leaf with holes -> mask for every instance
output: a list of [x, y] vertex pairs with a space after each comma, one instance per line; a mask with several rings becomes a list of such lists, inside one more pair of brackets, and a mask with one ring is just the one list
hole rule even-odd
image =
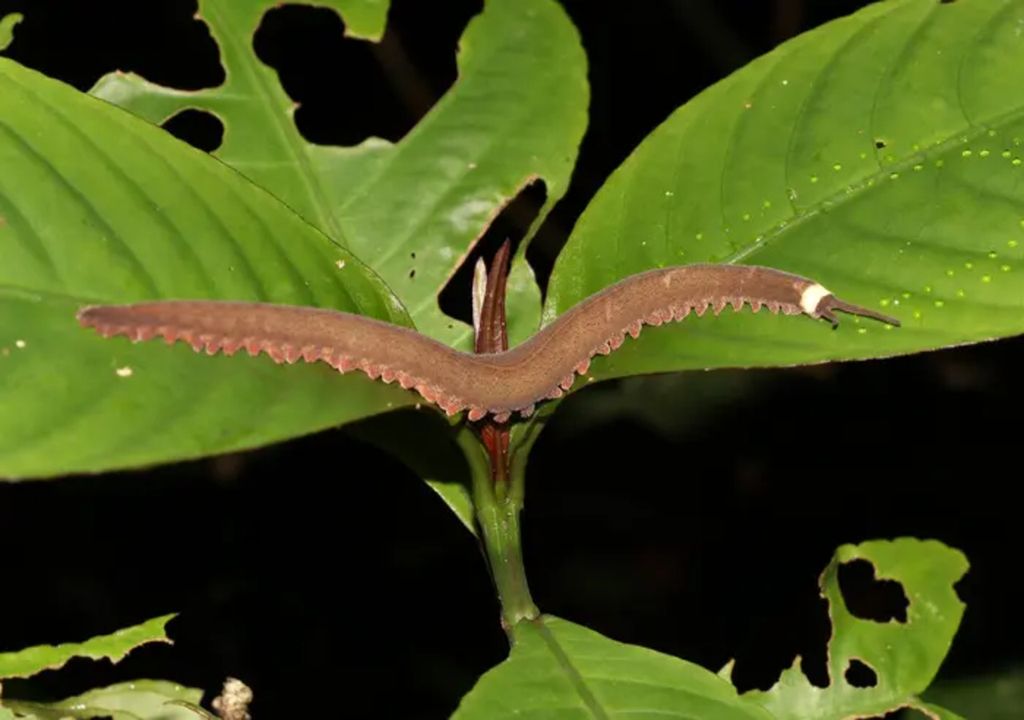
[[198, 689], [187, 688], [170, 682], [150, 680], [137, 680], [92, 690], [81, 695], [50, 703], [18, 701], [6, 697], [4, 703], [20, 715], [30, 715], [45, 720], [61, 720], [84, 718], [108, 718], [115, 720], [210, 720], [215, 718], [198, 707], [204, 693]]
[[[266, 12], [280, 4], [272, 0], [229, 4], [200, 0], [199, 11], [221, 49], [227, 80], [219, 87], [192, 92], [163, 88], [134, 75], [114, 74], [101, 79], [91, 92], [159, 124], [185, 108], [203, 109], [218, 115], [225, 124], [224, 145], [214, 154], [278, 196], [374, 268], [405, 303], [420, 331], [466, 350], [471, 346], [471, 328], [443, 314], [437, 296], [463, 256], [505, 204], [536, 178], [546, 183], [547, 199], [534, 228], [566, 190], [586, 121], [588, 94], [585, 57], [577, 33], [559, 5], [552, 0], [486, 0], [483, 13], [472, 20], [460, 42], [458, 81], [408, 135], [395, 145], [373, 138], [356, 147], [320, 146], [304, 141], [293, 122], [294, 104], [280, 86], [276, 73], [256, 58], [251, 41]], [[541, 296], [522, 252], [518, 252], [509, 284], [510, 332], [514, 342], [537, 329]], [[311, 0], [300, 3], [328, 7], [345, 18], [351, 31], [354, 13], [370, 0]], [[381, 28], [359, 34], [378, 38]], [[333, 92], [344, 92], [342, 77]]]
[[295, 366], [284, 371], [273, 363], [241, 357], [201, 357], [182, 345], [172, 348], [104, 339], [77, 324], [74, 314], [84, 304], [180, 297], [258, 300], [336, 308], [408, 325], [408, 316], [375, 275], [282, 204], [227, 167], [131, 115], [0, 58], [0, 286], [0, 477], [31, 477], [136, 466], [247, 448], [307, 433], [415, 402], [412, 393], [374, 382], [357, 372], [343, 377], [324, 364]]
[[[914, 708], [938, 720], [957, 716], [924, 703], [917, 698], [933, 680], [949, 650], [965, 609], [953, 586], [965, 575], [968, 565], [962, 553], [936, 542], [905, 538], [892, 541], [875, 541], [840, 547], [820, 579], [822, 594], [828, 600], [832, 629], [828, 655], [829, 687], [822, 688], [812, 685], [796, 663], [782, 674], [779, 682], [767, 692], [753, 691], [742, 697], [762, 705], [779, 720], [847, 720], [885, 714], [900, 708]], [[874, 565], [876, 579], [900, 582], [908, 603], [905, 623], [896, 618], [883, 622], [855, 617], [840, 590], [839, 566], [861, 559]]]
[[898, 330], [869, 320], [845, 318], [836, 331], [809, 318], [727, 313], [645, 330], [638, 340], [595, 362], [589, 374], [596, 378], [696, 368], [787, 365], [888, 356], [1004, 337], [1024, 332], [1024, 90], [1018, 71], [1024, 64], [1024, 1], [980, 0], [942, 4], [934, 0], [896, 0], [878, 3], [791, 40], [695, 97], [646, 139], [601, 190], [581, 218], [554, 269], [545, 311], [546, 323], [584, 297], [633, 272], [657, 266], [706, 261], [767, 265], [812, 277], [844, 299], [895, 315], [903, 324]]
[[113, 662], [118, 662], [130, 652], [141, 645], [156, 642], [170, 642], [165, 633], [165, 625], [176, 616], [172, 614], [155, 618], [139, 625], [117, 631], [108, 635], [95, 637], [82, 643], [68, 643], [54, 646], [48, 645], [37, 646], [13, 652], [0, 653], [0, 679], [27, 678], [44, 671], [60, 668], [73, 658], [108, 659]]
[[617, 642], [586, 628], [552, 616], [542, 616], [536, 620], [519, 622], [513, 629], [513, 650], [507, 660], [484, 675], [461, 703], [451, 720], [500, 720], [523, 717], [566, 718], [628, 718], [635, 720], [655, 720], [668, 717], [698, 717], [704, 720], [771, 720], [771, 715], [761, 708], [742, 699], [727, 681], [694, 664], [641, 647]]

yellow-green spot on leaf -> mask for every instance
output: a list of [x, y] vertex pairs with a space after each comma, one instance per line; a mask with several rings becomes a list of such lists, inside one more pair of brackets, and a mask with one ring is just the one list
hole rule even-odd
[[1007, 242], [1007, 246], [1011, 248], [1015, 248], [1017, 247], [1019, 243], [1017, 240], [1012, 239]]
[[964, 265], [965, 269], [969, 270], [973, 269], [974, 266], [972, 262], [965, 262]]
[[990, 155], [990, 151], [986, 149], [979, 152], [979, 156], [983, 158], [987, 157]]
[[955, 275], [955, 271], [952, 269], [947, 269], [945, 274], [949, 277], [953, 277]]
[[913, 315], [914, 319], [921, 319], [922, 315], [921, 311], [917, 310], [913, 310]]
[[813, 175], [810, 178], [810, 182], [813, 184], [818, 182], [818, 177]]
[[935, 166], [938, 167], [943, 167], [944, 165], [944, 159], [939, 158], [935, 162]]
[[1000, 266], [1001, 271], [1005, 272], [1009, 272], [1011, 270], [1011, 266], [1008, 264], [1004, 264]]
[[965, 297], [965, 293], [964, 289], [960, 288], [956, 290], [956, 297], [961, 298]]
[[933, 287], [929, 285], [925, 285], [927, 286], [924, 286], [923, 291], [927, 294], [929, 294], [933, 292]]
[[751, 217], [750, 213], [744, 213], [742, 217], [744, 221], [748, 221], [752, 218]]
[[996, 252], [994, 251], [990, 251], [986, 256], [990, 259], [996, 259], [998, 256]]
[[919, 172], [923, 170], [923, 165], [919, 164], [915, 164], [913, 167], [913, 171]]
[[1022, 160], [1019, 158], [1014, 158], [1011, 163], [1014, 166], [1019, 166], [1022, 164]]
[[901, 294], [904, 299], [910, 299], [912, 295], [909, 291], [905, 291]]
[[767, 209], [771, 208], [772, 204], [770, 200], [765, 200], [763, 203], [763, 208]]
[[842, 170], [842, 165], [839, 163], [835, 163], [833, 166], [833, 170], [838, 172]]
[[704, 236], [703, 233], [699, 232], [697, 234], [696, 232], [695, 239], [698, 240], [703, 240]]
[[1001, 153], [1001, 157], [1005, 159], [1010, 159], [1012, 155], [1012, 154], [1009, 150], [1005, 150]]
[[13, 40], [13, 30], [23, 19], [23, 15], [19, 13], [12, 13], [0, 18], [0, 51], [5, 50]]
[[944, 301], [942, 300], [936, 300], [935, 302], [934, 300], [934, 305], [936, 308], [940, 308], [944, 307]]
[[883, 307], [887, 307], [889, 306], [891, 301], [887, 298], [884, 298], [879, 301], [879, 304]]
[[972, 150], [966, 149], [961, 152], [962, 157], [966, 158], [970, 158], [973, 154]]
[[867, 328], [862, 327], [858, 327], [860, 328], [857, 328], [857, 333], [862, 335], [867, 333], [868, 332]]
[[991, 276], [989, 275], [983, 275], [980, 280], [984, 283], [990, 283], [991, 281]]

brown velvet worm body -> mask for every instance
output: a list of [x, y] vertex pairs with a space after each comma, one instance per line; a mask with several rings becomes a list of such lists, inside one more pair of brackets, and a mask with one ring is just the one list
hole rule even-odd
[[183, 341], [211, 355], [221, 352], [230, 355], [243, 347], [251, 356], [266, 352], [275, 362], [322, 361], [340, 371], [359, 370], [373, 378], [414, 390], [450, 415], [467, 409], [470, 421], [492, 415], [497, 422], [507, 421], [515, 411], [528, 417], [539, 402], [561, 396], [597, 354], [608, 354], [622, 345], [626, 335], [637, 337], [644, 324], [658, 325], [711, 311], [718, 315], [728, 304], [738, 311], [748, 304], [754, 313], [766, 307], [770, 312], [824, 318], [836, 326], [835, 310], [863, 316], [898, 326], [898, 321], [875, 311], [840, 300], [815, 281], [779, 270], [756, 266], [697, 264], [646, 271], [626, 278], [581, 301], [520, 345], [500, 353], [474, 354], [461, 352], [412, 330], [359, 315], [325, 309], [248, 302], [175, 300], [85, 307], [78, 314], [79, 323], [108, 336], [124, 335], [136, 342], [159, 336], [169, 343]]

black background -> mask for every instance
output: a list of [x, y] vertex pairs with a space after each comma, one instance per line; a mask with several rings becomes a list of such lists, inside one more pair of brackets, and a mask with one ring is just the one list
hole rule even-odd
[[[949, 679], [1024, 661], [1017, 500], [1022, 341], [1012, 340], [906, 358], [814, 368], [686, 377], [673, 393], [646, 385], [637, 389], [657, 414], [677, 415], [708, 378], [693, 419], [676, 433], [657, 433], [634, 418], [594, 411], [615, 394], [615, 383], [578, 393], [558, 411], [530, 459], [524, 533], [531, 586], [539, 607], [623, 641], [646, 645], [716, 669], [733, 657], [740, 688], [767, 687], [798, 652], [821, 683], [828, 623], [815, 581], [838, 543], [907, 535], [936, 538], [964, 550], [973, 566], [958, 588], [969, 609], [942, 674]], [[394, 459], [340, 429], [258, 451], [144, 471], [0, 486], [0, 650], [81, 639], [168, 612], [182, 613], [169, 627], [176, 645], [145, 647], [118, 666], [81, 661], [38, 679], [34, 692], [67, 694], [128, 677], [159, 676], [216, 691], [225, 675], [237, 675], [256, 689], [255, 716], [443, 718], [507, 648], [488, 576], [475, 543], [430, 490]], [[627, 154], [679, 104], [784, 39], [862, 6], [863, 2], [660, 0], [632, 3], [563, 0], [589, 56], [592, 97], [589, 127], [571, 189], [542, 229], [531, 257], [542, 278], [593, 193]], [[392, 0], [388, 34], [382, 46], [341, 38], [342, 24], [329, 12], [289, 7], [271, 12], [255, 39], [258, 54], [280, 70], [285, 88], [302, 106], [296, 120], [308, 139], [350, 145], [372, 134], [397, 141], [454, 81], [456, 41], [480, 2]], [[122, 68], [183, 89], [214, 85], [223, 78], [214, 44], [188, 1], [74, 2], [0, 0], [0, 14], [19, 9], [27, 15], [6, 55], [86, 91], [103, 73]], [[173, 120], [170, 130], [207, 150], [216, 146], [221, 128], [208, 115]], [[854, 570], [848, 577], [851, 601], [884, 606], [889, 600]], [[500, 220], [498, 235], [520, 231], [538, 200], [532, 193]]]

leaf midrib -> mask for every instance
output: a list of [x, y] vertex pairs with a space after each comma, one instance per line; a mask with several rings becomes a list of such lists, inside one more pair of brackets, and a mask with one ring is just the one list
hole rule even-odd
[[610, 715], [604, 710], [580, 673], [547, 625], [545, 619], [543, 617], [530, 621], [534, 625], [548, 650], [554, 658], [559, 668], [589, 712], [593, 720], [610, 720]]

